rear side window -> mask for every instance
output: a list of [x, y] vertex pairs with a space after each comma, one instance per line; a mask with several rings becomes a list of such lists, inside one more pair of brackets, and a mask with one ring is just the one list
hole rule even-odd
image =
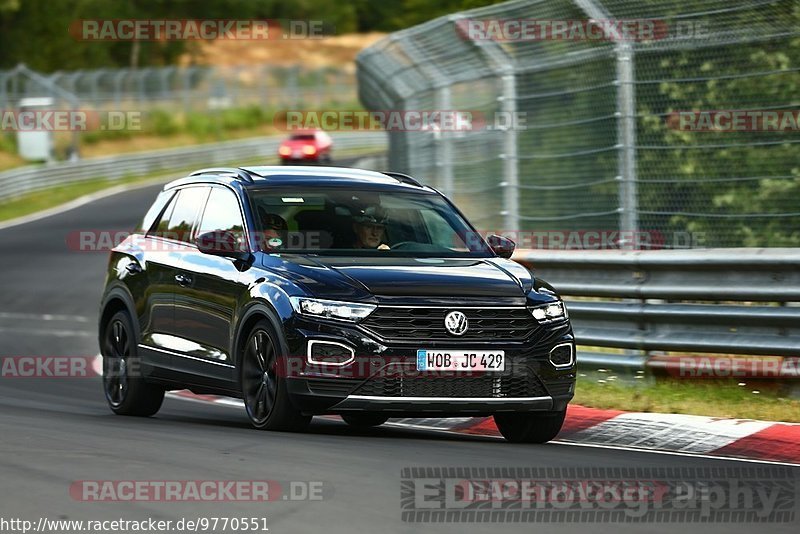
[[204, 205], [209, 192], [209, 187], [189, 187], [180, 191], [174, 198], [163, 214], [154, 234], [158, 236], [188, 243], [192, 241], [192, 232], [200, 209]]

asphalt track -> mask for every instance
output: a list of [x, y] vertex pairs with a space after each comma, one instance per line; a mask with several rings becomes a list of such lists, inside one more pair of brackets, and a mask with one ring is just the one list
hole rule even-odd
[[[337, 420], [316, 419], [304, 434], [268, 433], [251, 430], [244, 414], [232, 408], [168, 398], [157, 416], [147, 419], [114, 417], [105, 405], [99, 378], [0, 378], [0, 517], [36, 520], [41, 517], [79, 519], [178, 519], [182, 517], [264, 517], [271, 532], [311, 533], [454, 532], [594, 532], [605, 528], [620, 532], [750, 532], [766, 527], [771, 532], [798, 532], [798, 522], [763, 525], [748, 523], [679, 524], [667, 522], [597, 524], [590, 522], [524, 524], [516, 523], [406, 523], [401, 520], [401, 469], [409, 466], [498, 467], [685, 467], [732, 468], [753, 466], [740, 462], [553, 444], [537, 446], [513, 445], [494, 439], [388, 427], [358, 433]], [[0, 231], [0, 356], [90, 356], [98, 353], [95, 329], [107, 253], [69, 251], [64, 238], [70, 230], [129, 229], [138, 221], [160, 186], [150, 186], [101, 199], [70, 211]], [[327, 489], [323, 501], [231, 502], [82, 502], [71, 497], [68, 489], [75, 480], [245, 480], [322, 481]]]

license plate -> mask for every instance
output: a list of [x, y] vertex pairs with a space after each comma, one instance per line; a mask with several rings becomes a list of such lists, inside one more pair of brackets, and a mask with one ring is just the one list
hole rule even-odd
[[505, 370], [505, 362], [504, 351], [476, 351], [419, 349], [417, 353], [417, 371], [481, 371], [492, 372]]
[[292, 154], [292, 158], [295, 159], [300, 159], [301, 157], [301, 153], [298, 151], [294, 151]]

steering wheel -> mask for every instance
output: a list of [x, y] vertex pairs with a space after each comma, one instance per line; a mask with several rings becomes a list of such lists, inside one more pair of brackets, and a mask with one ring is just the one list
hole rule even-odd
[[391, 250], [396, 250], [401, 249], [409, 245], [413, 245], [418, 243], [417, 242], [411, 241], [404, 241], [391, 245]]

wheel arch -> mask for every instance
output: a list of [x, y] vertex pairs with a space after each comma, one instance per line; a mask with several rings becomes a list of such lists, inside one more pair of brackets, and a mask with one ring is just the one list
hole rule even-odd
[[285, 338], [283, 324], [278, 313], [272, 305], [268, 302], [259, 300], [248, 307], [242, 314], [234, 333], [233, 349], [234, 362], [238, 370], [243, 349], [246, 342], [246, 337], [255, 325], [262, 320], [266, 320], [270, 323], [280, 345], [281, 353], [288, 354], [288, 345]]
[[113, 315], [120, 311], [125, 311], [129, 315], [137, 343], [140, 338], [140, 329], [132, 297], [126, 290], [121, 287], [115, 287], [107, 292], [102, 301], [100, 309], [100, 315], [98, 323], [98, 343], [102, 345], [102, 336], [109, 321]]

